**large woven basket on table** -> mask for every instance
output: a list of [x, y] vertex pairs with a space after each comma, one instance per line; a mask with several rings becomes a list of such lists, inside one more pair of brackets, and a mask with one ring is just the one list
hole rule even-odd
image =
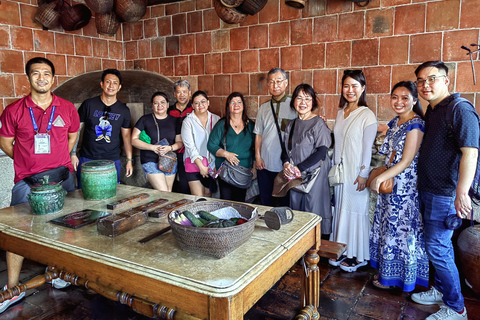
[[[254, 230], [256, 220], [258, 216], [256, 210], [254, 213], [254, 207], [245, 204], [225, 201], [203, 201], [183, 206], [168, 215], [168, 220], [172, 228], [173, 235], [182, 249], [191, 252], [209, 255], [218, 258], [223, 258], [229, 253], [237, 248], [248, 240], [251, 236]], [[242, 216], [250, 220], [244, 224], [223, 228], [207, 228], [181, 225], [174, 221], [175, 217], [182, 212], [187, 210], [194, 214], [201, 210], [211, 212], [224, 207], [232, 207], [238, 211]]]

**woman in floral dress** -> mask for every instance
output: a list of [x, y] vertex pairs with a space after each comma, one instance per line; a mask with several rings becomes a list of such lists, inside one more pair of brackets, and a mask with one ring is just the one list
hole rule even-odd
[[424, 131], [423, 111], [419, 102], [416, 86], [410, 81], [396, 83], [391, 92], [391, 107], [398, 115], [388, 124], [389, 128], [383, 144], [380, 149], [380, 153], [386, 155], [386, 165], [390, 162], [391, 154], [395, 151], [391, 167], [372, 181], [370, 186], [373, 191], [377, 192], [381, 183], [386, 180], [393, 177], [394, 185], [392, 193], [378, 195], [372, 230], [370, 237], [370, 264], [379, 271], [373, 283], [377, 288], [386, 289], [400, 287], [406, 292], [412, 291], [417, 283], [428, 288], [429, 264], [425, 249], [422, 218], [419, 211], [418, 192], [416, 188], [418, 151], [420, 147]]

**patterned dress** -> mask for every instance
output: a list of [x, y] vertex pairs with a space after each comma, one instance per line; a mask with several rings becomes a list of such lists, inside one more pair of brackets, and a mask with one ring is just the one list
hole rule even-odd
[[[372, 230], [370, 237], [370, 259], [371, 266], [379, 270], [379, 280], [382, 285], [389, 286], [398, 286], [406, 292], [412, 291], [417, 283], [428, 288], [429, 272], [429, 262], [426, 254], [422, 219], [419, 210], [418, 192], [416, 188], [417, 180], [417, 168], [418, 152], [410, 166], [394, 178], [394, 186], [391, 194], [379, 194], [377, 201]], [[394, 149], [396, 153], [391, 165], [397, 164], [401, 160], [407, 132], [418, 129], [424, 132], [424, 121], [417, 116], [412, 119], [398, 126], [399, 117], [394, 118], [389, 124], [389, 129], [383, 144], [380, 149], [380, 153], [386, 155], [386, 165]]]

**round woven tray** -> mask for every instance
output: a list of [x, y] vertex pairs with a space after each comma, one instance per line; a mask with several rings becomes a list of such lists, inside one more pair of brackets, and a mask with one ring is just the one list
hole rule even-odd
[[[257, 211], [254, 212], [254, 207], [245, 204], [225, 201], [202, 201], [180, 207], [179, 210], [172, 211], [168, 216], [168, 220], [172, 228], [173, 235], [182, 249], [191, 252], [209, 255], [218, 258], [223, 258], [229, 253], [237, 248], [248, 240], [251, 236], [254, 230], [256, 220], [258, 216]], [[187, 210], [194, 214], [201, 210], [211, 212], [224, 207], [233, 207], [244, 217], [250, 220], [243, 224], [231, 227], [221, 228], [208, 228], [180, 225], [173, 220], [182, 212]]]

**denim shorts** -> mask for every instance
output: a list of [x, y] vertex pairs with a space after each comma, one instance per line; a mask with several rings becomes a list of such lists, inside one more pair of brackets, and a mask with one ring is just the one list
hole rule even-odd
[[145, 174], [163, 174], [167, 176], [174, 175], [177, 173], [177, 162], [176, 162], [172, 171], [173, 172], [167, 173], [166, 173], [158, 169], [158, 163], [156, 162], [149, 162], [142, 164]]

